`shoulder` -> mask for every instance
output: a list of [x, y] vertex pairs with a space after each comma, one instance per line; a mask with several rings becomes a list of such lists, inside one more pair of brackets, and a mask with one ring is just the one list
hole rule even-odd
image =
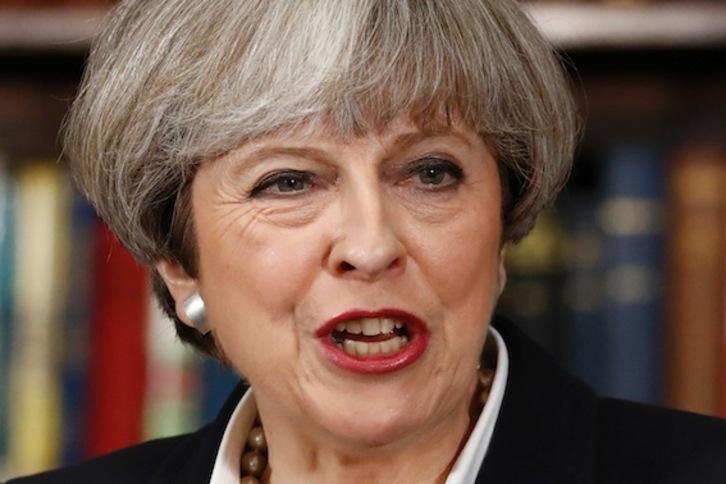
[[179, 448], [185, 446], [188, 440], [193, 438], [189, 435], [151, 441], [95, 458], [79, 464], [10, 481], [6, 484], [88, 484], [101, 482], [108, 484], [137, 482], [135, 483], [149, 482], [156, 471], [160, 462], [165, 460]]
[[677, 483], [694, 482], [705, 483], [726, 482], [726, 420], [680, 411], [619, 400], [604, 398], [598, 403], [598, 458], [601, 470], [610, 476], [612, 482], [664, 482]]
[[510, 361], [504, 401], [481, 476], [481, 482], [594, 483], [640, 484], [645, 483], [688, 484], [726, 483], [726, 420], [609, 398], [600, 398], [583, 382], [564, 371], [540, 348], [530, 340], [512, 323], [500, 318], [494, 323], [504, 338]]

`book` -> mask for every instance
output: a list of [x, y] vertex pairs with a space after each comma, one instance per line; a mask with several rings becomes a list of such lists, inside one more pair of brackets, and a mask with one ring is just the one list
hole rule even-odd
[[143, 437], [143, 409], [146, 384], [146, 329], [148, 290], [148, 277], [146, 269], [139, 265], [127, 250], [122, 246], [104, 223], [99, 221], [94, 228], [94, 244], [95, 248], [93, 282], [91, 297], [92, 304], [88, 343], [89, 347], [87, 391], [87, 408], [85, 424], [85, 457], [92, 457], [140, 442]]
[[14, 184], [5, 164], [4, 159], [0, 158], [0, 476], [7, 466], [8, 440], [9, 371], [12, 330], [13, 295], [12, 295], [14, 264], [14, 245], [13, 241], [14, 233]]
[[[726, 419], [726, 195], [722, 194], [720, 213], [721, 220], [720, 224], [721, 228], [721, 239], [722, 243], [720, 256], [722, 265], [721, 274], [721, 295], [720, 299], [723, 334], [722, 339], [723, 345], [721, 351], [721, 402], [719, 416]], [[722, 179], [726, 184], [726, 148], [721, 146], [721, 160], [722, 165], [721, 175]]]
[[563, 321], [564, 333], [562, 362], [564, 367], [586, 382], [600, 394], [606, 389], [607, 354], [604, 343], [607, 333], [604, 326], [603, 311], [605, 301], [603, 280], [605, 251], [604, 233], [597, 221], [597, 211], [602, 201], [600, 163], [598, 152], [582, 152], [576, 161], [571, 176], [571, 182], [559, 198], [557, 205], [566, 233], [564, 242], [565, 262], [565, 276], [562, 287], [564, 307]]
[[173, 323], [162, 311], [153, 295], [148, 298], [147, 363], [147, 383], [144, 410], [144, 440], [183, 434], [194, 430], [199, 426], [200, 361], [191, 348], [184, 345], [177, 337]]
[[666, 162], [660, 147], [645, 143], [619, 143], [605, 151], [602, 170], [602, 201], [597, 210], [598, 222], [604, 234], [603, 280], [605, 301], [602, 310], [606, 372], [604, 391], [606, 395], [650, 403], [660, 403], [662, 399], [663, 347], [664, 339], [662, 269], [664, 258], [664, 205]]
[[506, 259], [507, 282], [499, 302], [497, 312], [515, 321], [518, 326], [552, 355], [557, 356], [562, 354], [563, 335], [562, 331], [563, 305], [561, 288], [564, 275], [564, 231], [558, 212], [549, 209], [541, 215], [531, 233], [519, 243], [507, 248]]
[[726, 243], [721, 225], [723, 221], [724, 190], [726, 186], [726, 167], [720, 149], [703, 143], [687, 143], [674, 154], [670, 162], [671, 174], [669, 188], [669, 212], [668, 303], [669, 324], [668, 377], [668, 404], [674, 407], [705, 414], [718, 415], [721, 411], [724, 322], [723, 311], [724, 247]]
[[59, 345], [66, 293], [69, 242], [67, 212], [69, 200], [69, 184], [64, 172], [54, 161], [27, 161], [19, 167], [16, 175], [15, 246], [13, 351], [11, 363], [9, 402], [10, 423], [9, 458], [11, 473], [26, 474], [56, 467], [60, 462], [61, 403], [59, 365]]
[[69, 225], [71, 241], [70, 256], [73, 267], [67, 279], [67, 301], [63, 324], [60, 369], [62, 400], [63, 404], [62, 453], [61, 457], [63, 464], [71, 464], [79, 462], [84, 458], [84, 438], [83, 429], [86, 407], [87, 376], [91, 296], [94, 255], [94, 228], [98, 222], [95, 212], [88, 202], [74, 191], [71, 198], [69, 218]]
[[216, 418], [224, 403], [227, 399], [235, 386], [240, 383], [240, 376], [230, 368], [224, 366], [219, 362], [209, 357], [204, 357], [202, 361], [200, 389], [201, 400], [198, 418], [200, 422], [205, 423], [210, 422]]

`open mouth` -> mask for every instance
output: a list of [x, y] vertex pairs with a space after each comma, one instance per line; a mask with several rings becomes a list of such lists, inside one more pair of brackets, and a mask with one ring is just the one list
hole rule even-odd
[[332, 338], [335, 345], [349, 355], [359, 357], [363, 356], [386, 355], [398, 352], [409, 344], [411, 334], [406, 324], [398, 320], [390, 318], [361, 318], [342, 322], [336, 325], [332, 333]]
[[373, 311], [354, 309], [338, 315], [327, 322], [316, 331], [316, 336], [320, 339], [322, 352], [328, 360], [336, 366], [345, 370], [362, 374], [384, 374], [404, 369], [418, 360], [425, 353], [429, 339], [429, 332], [425, 322], [411, 313], [396, 309], [387, 308]]

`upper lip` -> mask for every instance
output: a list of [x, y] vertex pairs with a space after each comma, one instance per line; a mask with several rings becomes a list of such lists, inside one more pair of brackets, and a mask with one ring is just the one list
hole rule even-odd
[[409, 312], [400, 309], [388, 308], [383, 309], [369, 310], [357, 309], [346, 311], [334, 317], [321, 326], [315, 333], [317, 337], [324, 337], [332, 334], [336, 326], [340, 323], [359, 319], [370, 318], [387, 318], [399, 321], [406, 325], [408, 331], [412, 334], [425, 332], [427, 328], [423, 320]]

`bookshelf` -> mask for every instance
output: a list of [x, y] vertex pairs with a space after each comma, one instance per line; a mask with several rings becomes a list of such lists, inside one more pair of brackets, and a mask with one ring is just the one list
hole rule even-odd
[[87, 50], [94, 35], [102, 19], [108, 8], [97, 6], [88, 6], [82, 7], [42, 7], [38, 8], [0, 7], [0, 49], [5, 51], [52, 52], [64, 52], [82, 54]]
[[[570, 217], [566, 204], [586, 206], [594, 203], [593, 194], [603, 175], [606, 155], [614, 144], [628, 143], [645, 144], [668, 153], [695, 139], [706, 144], [723, 143], [726, 108], [726, 5], [720, 2], [684, 1], [666, 2], [577, 3], [536, 1], [525, 5], [546, 34], [562, 52], [572, 73], [574, 87], [587, 119], [582, 146], [571, 184], [573, 188], [564, 194], [558, 211]], [[65, 1], [66, 7], [53, 6], [49, 0], [31, 8], [16, 0], [14, 6], [0, 5], [0, 155], [11, 168], [21, 166], [35, 158], [58, 158], [57, 130], [75, 90], [91, 40], [112, 1]], [[550, 350], [561, 358], [565, 364], [572, 364], [571, 356], [562, 356], [567, 351], [564, 337], [578, 329], [545, 318], [538, 321], [538, 331], [550, 331], [542, 337]], [[565, 284], [567, 267], [554, 265], [534, 276], [550, 285]], [[593, 213], [584, 213], [583, 230], [599, 230], [586, 224], [597, 216]], [[599, 385], [601, 367], [584, 376]], [[670, 159], [665, 155], [661, 159], [663, 174], [671, 173]], [[726, 408], [694, 408], [702, 412], [726, 414]], [[0, 442], [0, 481], [4, 478], [2, 466], [4, 448]], [[662, 347], [675, 352], [663, 333]], [[527, 267], [512, 276], [527, 276]], [[551, 250], [572, 250], [571, 244]], [[587, 247], [578, 247], [585, 251], [577, 257], [587, 258]], [[560, 222], [547, 218], [547, 223], [556, 226]], [[718, 348], [713, 348], [712, 357], [719, 357]], [[585, 266], [582, 280], [588, 282]], [[595, 280], [602, 274], [592, 273]], [[602, 289], [595, 281], [595, 290]], [[664, 362], [659, 370], [666, 371]]]
[[611, 4], [593, 3], [541, 2], [528, 4], [529, 10], [547, 37], [563, 49], [609, 48], [617, 49], [640, 48], [676, 48], [726, 45], [726, 6], [715, 2], [683, 2], [654, 2]]
[[[615, 48], [676, 48], [726, 45], [726, 5], [718, 2], [683, 1], [679, 2], [611, 5], [600, 3], [530, 2], [527, 9], [545, 33], [555, 44], [564, 49]], [[34, 8], [0, 7], [0, 50], [44, 51], [85, 53], [108, 7], [97, 6], [41, 7]]]

